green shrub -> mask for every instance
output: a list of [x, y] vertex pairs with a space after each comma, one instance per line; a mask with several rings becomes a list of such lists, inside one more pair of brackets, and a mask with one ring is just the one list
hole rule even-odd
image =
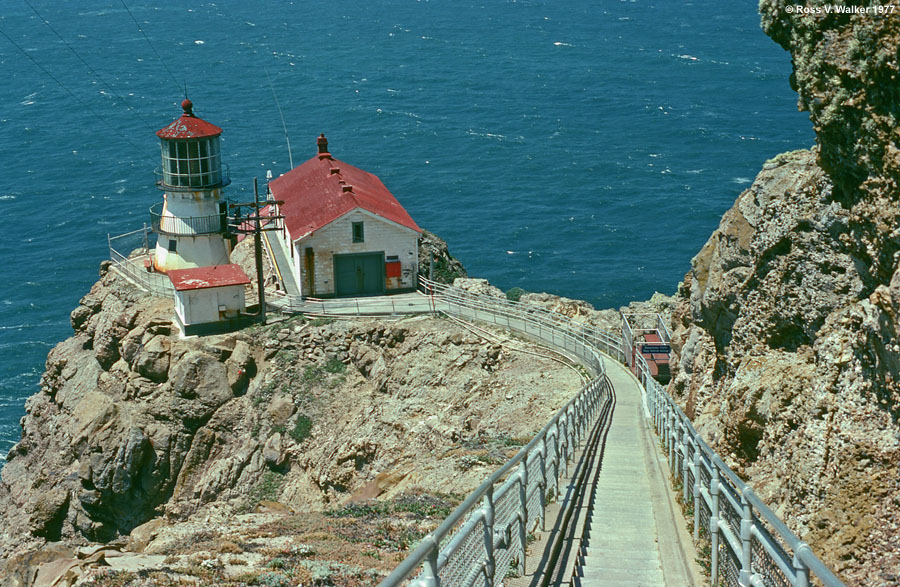
[[346, 367], [344, 363], [336, 356], [331, 356], [326, 363], [324, 368], [326, 372], [334, 374], [343, 373]]
[[529, 293], [520, 287], [514, 287], [506, 292], [506, 298], [510, 301], [518, 302], [523, 294]]
[[312, 426], [312, 422], [310, 418], [305, 415], [301, 414], [297, 417], [296, 423], [290, 432], [290, 436], [298, 443], [302, 443], [305, 439], [309, 437]]
[[250, 508], [254, 507], [263, 501], [276, 501], [279, 495], [284, 482], [284, 478], [283, 474], [273, 471], [266, 471], [260, 480], [250, 491], [247, 496]]
[[323, 371], [320, 367], [312, 365], [307, 365], [304, 370], [301, 379], [306, 388], [312, 385], [321, 383], [324, 379], [324, 375]]

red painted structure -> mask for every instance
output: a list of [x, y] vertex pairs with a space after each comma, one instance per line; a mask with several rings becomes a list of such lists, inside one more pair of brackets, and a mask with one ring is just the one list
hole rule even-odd
[[[641, 352], [640, 354], [644, 357], [652, 375], [655, 379], [661, 376], [668, 378], [669, 374], [669, 353], [647, 353]], [[654, 345], [659, 345], [663, 343], [661, 337], [655, 333], [645, 333], [643, 336], [643, 344]], [[635, 348], [635, 353], [641, 350], [642, 343], [636, 341]]]
[[323, 134], [318, 138], [319, 154], [284, 175], [270, 182], [269, 187], [275, 199], [284, 201], [279, 210], [284, 216], [287, 229], [293, 239], [303, 238], [355, 209], [360, 208], [385, 219], [416, 231], [422, 232], [408, 213], [384, 185], [377, 176], [334, 158], [327, 150], [327, 141]]
[[237, 285], [249, 285], [250, 280], [241, 267], [236, 264], [228, 264], [175, 270], [169, 270], [168, 275], [174, 287], [178, 291], [192, 290]]
[[186, 99], [182, 102], [182, 106], [184, 113], [180, 117], [165, 127], [156, 132], [157, 136], [163, 139], [195, 139], [212, 137], [220, 135], [223, 131], [220, 127], [205, 121], [195, 116], [192, 111], [193, 104], [190, 100]]

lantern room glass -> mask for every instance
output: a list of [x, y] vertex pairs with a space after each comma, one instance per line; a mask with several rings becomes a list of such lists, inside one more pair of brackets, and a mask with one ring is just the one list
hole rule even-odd
[[222, 184], [223, 179], [218, 136], [209, 138], [186, 140], [175, 140], [163, 139], [161, 144], [163, 179], [164, 184], [172, 187], [195, 188], [205, 188], [216, 187]]

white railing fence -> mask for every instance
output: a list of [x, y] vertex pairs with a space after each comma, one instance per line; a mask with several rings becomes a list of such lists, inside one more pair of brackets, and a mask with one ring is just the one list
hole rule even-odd
[[511, 569], [520, 574], [524, 573], [527, 534], [537, 526], [543, 527], [547, 501], [559, 497], [559, 475], [566, 475], [578, 445], [603, 407], [611, 400], [602, 360], [582, 331], [561, 329], [543, 313], [524, 311], [514, 305], [501, 303], [443, 285], [428, 282], [434, 310], [460, 317], [499, 324], [540, 339], [560, 351], [578, 356], [595, 377], [522, 449], [484, 482], [434, 531], [425, 537], [403, 562], [381, 583], [382, 587], [399, 585], [418, 572], [418, 576], [409, 584], [424, 587], [443, 585], [492, 585], [504, 578]]
[[[651, 419], [667, 455], [673, 478], [682, 482], [682, 498], [692, 522], [695, 541], [710, 540], [709, 572], [714, 585], [807, 587], [812, 581], [829, 587], [844, 585], [696, 433], [688, 418], [653, 377], [643, 355], [633, 352], [634, 330], [624, 319], [621, 338], [536, 307], [487, 296], [473, 294], [450, 286], [424, 281], [423, 286], [434, 311], [442, 311], [461, 317], [494, 323], [526, 334], [578, 357], [595, 373], [603, 374], [603, 359], [596, 353], [603, 352], [632, 367], [640, 381]], [[520, 540], [516, 551], [510, 551], [512, 530], [524, 531], [529, 520], [543, 520], [543, 499], [533, 513], [528, 508], [536, 491], [528, 487], [529, 471], [533, 480], [538, 469], [544, 489], [553, 477], [547, 475], [549, 456], [561, 451], [556, 439], [567, 438], [571, 430], [585, 431], [601, 400], [610, 394], [599, 377], [586, 386], [524, 449], [489, 478], [431, 534], [381, 583], [381, 587], [399, 586], [421, 568], [419, 576], [409, 584], [423, 587], [487, 585], [501, 584], [507, 567], [515, 559], [524, 564], [524, 540]], [[661, 333], [665, 343], [672, 337], [663, 321], [658, 316], [645, 326]], [[493, 489], [500, 479], [516, 468], [516, 472], [498, 490]], [[573, 450], [579, 434], [561, 452], [567, 456]], [[588, 418], [578, 421], [578, 405]], [[513, 486], [519, 489], [519, 500], [515, 501]]]
[[118, 272], [144, 291], [153, 295], [163, 297], [172, 297], [174, 290], [171, 282], [165, 274], [150, 272], [144, 263], [146, 259], [152, 262], [152, 253], [149, 249], [149, 236], [152, 230], [146, 226], [144, 228], [120, 235], [112, 236], [108, 234], [108, 246], [113, 269]]
[[710, 544], [709, 573], [714, 585], [794, 586], [806, 587], [814, 576], [822, 584], [830, 587], [844, 585], [784, 523], [727, 465], [700, 437], [685, 414], [664, 389], [650, 375], [650, 368], [639, 352], [635, 357], [639, 378], [645, 391], [647, 404], [658, 436], [667, 453], [668, 463], [674, 479], [682, 483], [682, 500], [692, 520], [694, 541], [708, 540]]

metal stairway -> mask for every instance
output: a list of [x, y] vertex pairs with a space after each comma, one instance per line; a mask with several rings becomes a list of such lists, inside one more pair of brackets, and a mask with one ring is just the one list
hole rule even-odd
[[[652, 499], [656, 492], [652, 492], [645, 444], [641, 396], [635, 382], [625, 370], [610, 368], [608, 374], [616, 393], [616, 404], [610, 429], [603, 452], [601, 470], [592, 491], [597, 500], [592, 499], [583, 547], [579, 557], [577, 574], [573, 581], [576, 586], [590, 587], [611, 585], [661, 587], [666, 585], [660, 558], [660, 539], [653, 508], [661, 506]], [[691, 584], [691, 577], [683, 575], [677, 578], [680, 584]]]

